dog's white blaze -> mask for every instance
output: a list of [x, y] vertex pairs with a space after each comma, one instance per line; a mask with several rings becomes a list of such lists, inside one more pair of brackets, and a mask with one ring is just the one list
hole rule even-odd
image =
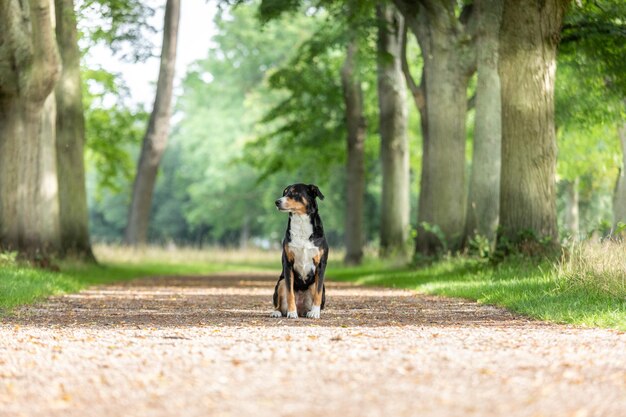
[[315, 266], [312, 259], [319, 254], [319, 249], [309, 239], [313, 232], [311, 221], [308, 215], [294, 214], [291, 217], [290, 236], [291, 240], [288, 245], [289, 249], [294, 253], [294, 269], [305, 279], [309, 272], [315, 271]]

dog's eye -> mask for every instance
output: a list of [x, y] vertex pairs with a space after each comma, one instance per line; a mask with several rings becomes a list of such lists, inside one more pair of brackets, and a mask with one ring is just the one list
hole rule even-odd
[[283, 192], [283, 196], [285, 196], [287, 194], [288, 188], [285, 188]]

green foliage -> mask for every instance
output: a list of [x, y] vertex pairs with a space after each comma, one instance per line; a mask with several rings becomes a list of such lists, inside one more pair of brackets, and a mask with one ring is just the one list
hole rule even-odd
[[285, 218], [275, 211], [273, 203], [285, 185], [293, 180], [283, 175], [264, 181], [262, 186], [257, 183], [258, 173], [254, 168], [242, 162], [244, 147], [255, 135], [259, 128], [256, 124], [264, 112], [278, 101], [278, 95], [268, 89], [266, 81], [267, 75], [289, 60], [295, 51], [294, 46], [308, 38], [317, 22], [304, 17], [293, 18], [288, 21], [271, 22], [263, 26], [256, 20], [256, 8], [248, 5], [240, 5], [228, 13], [224, 11], [217, 14], [215, 21], [218, 31], [207, 57], [194, 64], [183, 81], [183, 94], [177, 104], [177, 113], [179, 120], [174, 129], [169, 149], [165, 156], [154, 199], [153, 224], [149, 234], [153, 241], [185, 241], [200, 245], [207, 243], [237, 244], [248, 235], [269, 237], [278, 242]]
[[102, 69], [82, 69], [85, 124], [85, 152], [90, 228], [93, 239], [114, 242], [120, 241], [125, 227], [131, 188], [139, 145], [145, 131], [148, 115], [142, 108], [133, 108], [126, 104], [129, 93], [118, 74], [110, 73]]
[[419, 224], [424, 233], [429, 233], [437, 238], [441, 247], [441, 253], [447, 253], [448, 249], [447, 240], [444, 233], [441, 229], [439, 225], [436, 224], [434, 225], [424, 221]]
[[[183, 93], [177, 104], [172, 138], [157, 180], [149, 235], [152, 242], [235, 245], [250, 235], [256, 244], [267, 245], [278, 241], [283, 233], [285, 218], [273, 210], [273, 202], [284, 185], [299, 181], [318, 184], [328, 196], [321, 206], [326, 230], [332, 243], [341, 244], [344, 218], [346, 135], [343, 99], [339, 74], [344, 58], [347, 39], [355, 35], [359, 40], [358, 68], [364, 91], [368, 136], [366, 142], [366, 233], [369, 244], [377, 241], [381, 186], [379, 154], [374, 3], [369, 1], [271, 1], [249, 2], [234, 0], [220, 3], [224, 6], [215, 19], [217, 32], [206, 58], [191, 65], [183, 83]], [[624, 115], [624, 54], [622, 1], [587, 2], [572, 8], [567, 16], [557, 71], [558, 176], [561, 181], [579, 180], [581, 228], [585, 234], [610, 217], [612, 187], [621, 163], [614, 126]], [[97, 240], [119, 241], [124, 228], [135, 158], [146, 119], [145, 111], [127, 106], [125, 98], [128, 94], [116, 75], [99, 70], [84, 70], [87, 125], [87, 157], [92, 231]], [[87, 0], [82, 3], [79, 15], [85, 36], [82, 42], [88, 47], [98, 43], [113, 44], [124, 53], [127, 44], [143, 39], [154, 10], [133, 0]], [[412, 209], [411, 219], [415, 219], [421, 163], [420, 123], [412, 101], [409, 106]], [[413, 75], [421, 73], [421, 58], [413, 36], [408, 46]], [[106, 24], [90, 29], [89, 13], [102, 13]], [[562, 213], [566, 199], [560, 186], [558, 207]], [[484, 245], [478, 241], [470, 243], [473, 249], [484, 255]], [[468, 141], [472, 141], [472, 112], [468, 116]], [[471, 145], [466, 156], [471, 160]]]
[[109, 73], [102, 69], [84, 69], [82, 73], [83, 83], [83, 101], [85, 109], [85, 121], [86, 153], [87, 165], [94, 168], [98, 179], [98, 189], [107, 188], [117, 192], [121, 190], [121, 184], [130, 180], [134, 174], [134, 158], [131, 158], [130, 149], [134, 149], [139, 144], [144, 133], [148, 115], [142, 108], [132, 109], [125, 104], [125, 99], [128, 95], [128, 89], [122, 83], [118, 74]]
[[7, 267], [16, 265], [18, 252], [0, 252], [0, 268], [5, 267]]
[[475, 254], [480, 258], [489, 258], [492, 254], [492, 247], [490, 239], [482, 235], [476, 234], [469, 241], [468, 245], [470, 253]]
[[511, 257], [520, 257], [538, 262], [545, 259], [557, 259], [561, 252], [561, 247], [559, 242], [553, 241], [552, 237], [539, 235], [535, 230], [529, 229], [521, 231], [512, 237], [504, 234], [500, 228], [497, 233], [497, 239], [495, 248], [490, 255], [489, 259], [492, 263], [497, 264], [502, 262]]
[[560, 178], [572, 181], [578, 177], [588, 176], [589, 180], [583, 184], [591, 189], [606, 187], [613, 188], [621, 162], [620, 149], [615, 125], [594, 124], [589, 126], [570, 129], [564, 129], [560, 131], [557, 138], [559, 146], [559, 157], [557, 169]]
[[285, 13], [298, 11], [301, 6], [301, 0], [262, 0], [258, 9], [258, 17], [264, 22], [268, 22], [279, 18], [285, 14]]
[[579, 196], [580, 230], [583, 235], [593, 232], [600, 223], [612, 218], [611, 200], [615, 183], [621, 164], [621, 154], [616, 129], [617, 124], [622, 122], [626, 116], [624, 101], [626, 94], [626, 79], [623, 75], [626, 71], [626, 24], [623, 18], [626, 14], [626, 2], [615, 0], [583, 1], [572, 5], [566, 17], [560, 45], [555, 89], [557, 136], [559, 150], [557, 168], [558, 178], [564, 183], [559, 188], [557, 203], [560, 219], [567, 206], [567, 185], [577, 180]]
[[611, 91], [620, 99], [626, 98], [626, 80], [624, 76], [626, 72], [626, 19], [626, 3], [621, 0], [583, 0], [573, 5], [570, 9], [564, 24], [561, 37], [560, 53], [569, 57], [571, 61], [576, 63], [578, 70], [592, 69], [594, 71], [585, 75], [593, 75], [602, 77], [606, 88]]
[[[262, 120], [268, 127], [269, 131], [247, 146], [246, 153], [246, 161], [260, 170], [262, 179], [281, 171], [293, 172], [297, 170], [300, 175], [313, 177], [326, 174], [326, 178], [315, 178], [316, 182], [324, 182], [334, 173], [331, 169], [345, 162], [345, 120], [343, 99], [339, 73], [343, 60], [343, 53], [341, 49], [328, 47], [321, 49], [319, 36], [313, 36], [312, 40], [305, 43], [291, 61], [273, 73], [268, 79], [269, 87], [280, 92], [285, 98], [267, 113]], [[336, 39], [339, 35], [336, 27], [324, 25], [317, 33]], [[307, 160], [308, 164], [303, 164], [303, 160]]]
[[130, 61], [144, 61], [154, 55], [153, 48], [148, 35], [157, 31], [149, 22], [155, 13], [154, 9], [141, 0], [78, 0], [78, 29], [82, 33], [81, 46], [84, 51], [98, 44], [107, 45], [113, 52]]

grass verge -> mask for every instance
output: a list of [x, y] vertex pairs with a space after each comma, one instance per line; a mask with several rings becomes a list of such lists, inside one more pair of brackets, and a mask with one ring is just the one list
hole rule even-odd
[[278, 270], [274, 264], [257, 259], [248, 262], [226, 259], [221, 262], [214, 259], [210, 262], [206, 260], [196, 260], [192, 262], [183, 262], [183, 260], [163, 258], [160, 262], [152, 258], [132, 263], [125, 259], [121, 263], [108, 258], [99, 265], [94, 265], [74, 263], [61, 263], [61, 272], [56, 272], [21, 266], [10, 263], [0, 264], [0, 316], [19, 305], [30, 304], [52, 295], [75, 292], [92, 285], [103, 284], [149, 276], [186, 275], [203, 275], [219, 272], [238, 271], [245, 272], [265, 270], [271, 268]]
[[329, 271], [328, 276], [335, 280], [355, 282], [364, 285], [385, 286], [415, 290], [423, 293], [471, 299], [486, 304], [498, 305], [533, 318], [554, 322], [626, 330], [626, 298], [612, 292], [590, 289], [588, 284], [584, 285], [571, 281], [569, 277], [560, 273], [561, 268], [546, 261], [540, 263], [525, 259], [510, 259], [498, 265], [491, 265], [485, 260], [459, 257], [440, 261], [428, 267], [418, 270], [405, 267], [390, 268], [379, 262], [367, 264], [357, 268], [344, 268], [337, 265]]

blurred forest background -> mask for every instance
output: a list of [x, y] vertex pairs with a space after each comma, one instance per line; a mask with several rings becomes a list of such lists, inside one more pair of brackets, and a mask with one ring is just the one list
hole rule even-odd
[[[275, 1], [221, 1], [213, 22], [218, 30], [205, 57], [188, 66], [180, 89], [173, 92], [166, 138], [152, 141], [165, 151], [153, 166], [156, 177], [145, 232], [129, 233], [129, 216], [140, 156], [153, 109], [137, 106], [121, 76], [90, 64], [83, 58], [97, 45], [110, 47], [119, 59], [136, 62], [161, 53], [162, 69], [165, 54], [173, 52], [150, 42], [147, 33], [164, 32], [151, 19], [162, 3], [127, 0], [56, 0], [56, 32], [63, 68], [57, 88], [57, 130], [63, 123], [64, 77], [70, 66], [72, 47], [66, 46], [62, 31], [76, 23], [70, 39], [79, 55], [84, 125], [84, 152], [89, 238], [76, 238], [58, 253], [72, 252], [95, 242], [181, 246], [278, 247], [287, 219], [275, 211], [273, 203], [288, 183], [316, 183], [327, 198], [319, 205], [329, 243], [336, 248], [347, 245], [346, 260], [359, 263], [365, 247], [385, 255], [425, 255], [458, 250], [492, 253], [499, 235], [500, 248], [519, 238], [549, 244], [617, 233], [626, 218], [626, 185], [623, 172], [626, 147], [626, 3], [620, 0], [575, 1], [550, 0], [523, 11], [511, 1]], [[2, 214], [2, 248], [55, 252], [58, 240], [13, 225], [35, 221], [12, 219], [11, 202], [4, 202]], [[41, 0], [29, 0], [29, 11], [8, 0], [0, 18], [2, 36], [15, 29], [9, 18], [17, 10], [30, 15]], [[78, 170], [62, 174], [64, 149], [57, 143], [61, 226], [63, 237], [63, 216], [73, 209], [63, 205], [63, 176], [81, 178]], [[169, 0], [165, 21], [174, 45], [179, 1]], [[12, 150], [5, 117], [0, 157], [20, 159]], [[10, 77], [0, 77], [4, 115], [9, 113]], [[0, 44], [4, 72], [7, 56], [17, 56], [6, 42]], [[6, 173], [0, 187], [7, 194], [15, 184]], [[31, 218], [50, 218], [52, 211], [45, 208]]]

